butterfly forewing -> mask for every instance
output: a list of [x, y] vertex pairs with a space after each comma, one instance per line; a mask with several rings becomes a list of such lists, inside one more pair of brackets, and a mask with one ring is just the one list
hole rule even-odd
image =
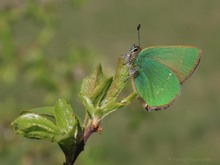
[[189, 46], [163, 46], [159, 47], [151, 47], [144, 49], [139, 53], [138, 57], [142, 59], [143, 58], [150, 58], [155, 60], [164, 65], [168, 68], [172, 70], [178, 78], [181, 84], [182, 83], [193, 73], [193, 72], [199, 63], [201, 54], [201, 52], [198, 48]]

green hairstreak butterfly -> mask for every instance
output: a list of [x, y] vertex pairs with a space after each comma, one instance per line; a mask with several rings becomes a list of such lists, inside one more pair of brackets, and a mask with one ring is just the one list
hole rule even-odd
[[148, 47], [144, 49], [141, 49], [140, 44], [140, 39], [139, 35], [140, 23], [137, 28], [138, 34], [139, 45], [133, 45], [129, 53], [122, 55], [129, 70], [129, 73], [132, 79], [132, 84], [135, 90], [139, 94], [139, 98], [147, 111], [165, 109], [169, 107], [173, 103], [180, 92], [180, 88], [182, 83], [190, 77], [197, 67], [200, 61], [201, 55], [201, 50], [196, 47], [190, 46], [160, 46]]

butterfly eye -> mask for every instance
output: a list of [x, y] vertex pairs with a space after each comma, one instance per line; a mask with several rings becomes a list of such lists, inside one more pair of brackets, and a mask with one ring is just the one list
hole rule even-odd
[[137, 52], [141, 49], [139, 48], [141, 47], [133, 45], [131, 51], [132, 53]]

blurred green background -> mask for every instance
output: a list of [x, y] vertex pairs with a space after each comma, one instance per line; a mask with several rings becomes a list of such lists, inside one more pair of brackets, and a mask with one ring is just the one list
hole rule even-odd
[[[220, 163], [220, 63], [220, 1], [216, 0], [165, 0], [114, 0], [110, 1], [96, 0], [9, 0], [0, 0], [0, 134], [0, 164], [9, 165], [14, 164], [18, 165], [61, 164], [65, 160], [58, 146], [52, 143], [45, 141], [30, 140], [17, 135], [11, 129], [10, 124], [19, 114], [22, 110], [26, 110], [36, 107], [53, 105], [58, 98], [65, 98], [72, 105], [75, 112], [83, 118], [83, 108], [78, 97], [80, 85], [83, 79], [94, 71], [96, 64], [101, 63], [106, 75], [111, 76], [115, 70], [119, 56], [128, 52], [132, 44], [137, 42], [136, 26], [141, 22], [141, 47], [156, 45], [195, 45], [202, 49], [203, 53], [201, 62], [195, 73], [184, 85], [180, 98], [167, 110], [149, 113], [144, 111], [138, 101], [114, 113], [101, 122], [104, 129], [101, 135], [95, 134], [89, 139], [84, 151], [77, 160], [76, 165], [86, 165], [90, 164], [103, 165], [119, 165], [124, 164], [131, 165], [135, 164], [142, 165], [150, 164], [159, 165], [188, 165], [203, 164], [216, 165]], [[127, 95], [133, 90], [129, 84], [122, 94]]]

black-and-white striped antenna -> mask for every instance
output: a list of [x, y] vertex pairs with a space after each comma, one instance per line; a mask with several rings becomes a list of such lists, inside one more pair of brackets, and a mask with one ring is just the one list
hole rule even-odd
[[138, 24], [137, 28], [138, 40], [138, 45], [140, 48], [140, 30], [141, 24]]

